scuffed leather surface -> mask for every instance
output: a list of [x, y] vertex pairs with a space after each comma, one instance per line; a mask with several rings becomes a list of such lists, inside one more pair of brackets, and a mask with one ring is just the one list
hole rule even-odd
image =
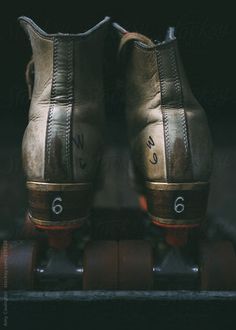
[[36, 75], [35, 76], [33, 93], [29, 113], [29, 122], [24, 134], [22, 148], [23, 165], [27, 178], [36, 181], [40, 181], [44, 178], [45, 158], [45, 142], [46, 136], [47, 120], [50, 103], [51, 88], [52, 82], [53, 60], [53, 41], [42, 37], [29, 25], [22, 21], [21, 24], [29, 36], [33, 51], [33, 56]]
[[71, 159], [72, 155], [71, 148], [71, 126], [73, 106], [73, 40], [56, 37], [54, 39], [54, 49], [53, 78], [49, 112], [47, 122], [46, 148], [45, 153], [45, 180], [49, 182], [57, 182], [58, 180], [61, 182], [73, 180]]
[[[135, 165], [146, 181], [173, 182], [184, 182], [209, 181], [212, 165], [212, 144], [206, 117], [204, 111], [193, 95], [190, 88], [181, 62], [176, 39], [158, 44], [152, 47], [145, 46], [138, 41], [132, 41], [126, 46], [126, 51], [123, 56], [126, 66], [126, 110], [132, 155]], [[158, 162], [154, 165], [149, 163], [156, 152]], [[151, 148], [147, 148], [147, 140], [151, 136], [155, 145], [151, 144]]]
[[181, 82], [176, 51], [176, 42], [175, 40], [171, 42], [166, 42], [158, 45], [156, 49], [160, 83], [161, 87], [161, 104], [163, 120], [167, 170], [167, 182], [181, 182], [192, 181], [191, 152], [189, 146], [187, 121], [186, 120], [186, 114], [184, 110], [183, 87]]
[[[128, 53], [126, 67], [126, 83], [125, 88], [126, 92], [126, 114], [128, 126], [132, 157], [139, 172], [151, 180], [166, 180], [166, 171], [165, 150], [163, 124], [163, 120], [161, 110], [161, 104], [160, 85], [155, 50], [151, 49], [142, 49], [135, 43]], [[147, 145], [150, 138], [151, 137], [155, 145], [150, 149]], [[152, 159], [155, 152], [158, 158], [158, 164], [152, 164], [156, 162]]]
[[[28, 180], [54, 182], [87, 182], [93, 180], [100, 160], [102, 149], [102, 126], [104, 121], [103, 90], [103, 51], [106, 34], [110, 19], [103, 20], [100, 25], [83, 34], [73, 35], [68, 34], [48, 35], [33, 23], [23, 19], [21, 23], [30, 37], [35, 65], [35, 79], [34, 90], [30, 108], [29, 123], [25, 132], [23, 144], [23, 154], [24, 166]], [[54, 46], [60, 39], [60, 47]], [[69, 108], [72, 115], [66, 116]], [[55, 58], [57, 58], [57, 67], [55, 70]], [[39, 33], [34, 30], [38, 28]], [[70, 48], [66, 47], [71, 43]], [[57, 52], [55, 57], [55, 47]]]
[[184, 68], [182, 62], [180, 58], [180, 53], [177, 47], [177, 54], [179, 70], [181, 74], [180, 77], [182, 85], [183, 98], [184, 102], [184, 108], [186, 115], [188, 130], [190, 150], [191, 150], [193, 181], [208, 181], [210, 177], [212, 171], [213, 163], [213, 147], [212, 140], [205, 111], [196, 99], [192, 92], [186, 76]]
[[[74, 94], [73, 117], [73, 125], [72, 129], [73, 139], [73, 173], [75, 180], [88, 181], [96, 172], [102, 154], [103, 144], [104, 109], [104, 90], [103, 81], [104, 45], [107, 25], [103, 25], [99, 30], [95, 31], [85, 38], [74, 42], [74, 50], [77, 55], [74, 68]], [[82, 141], [82, 145], [77, 142]]]

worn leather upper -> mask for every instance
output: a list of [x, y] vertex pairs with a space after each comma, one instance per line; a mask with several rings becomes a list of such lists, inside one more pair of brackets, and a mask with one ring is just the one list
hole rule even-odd
[[[186, 77], [180, 57], [177, 42], [172, 29], [168, 30], [166, 41], [160, 43], [146, 42], [143, 37], [133, 36], [129, 39], [129, 33], [115, 23], [114, 27], [117, 32], [122, 45], [121, 54], [121, 62], [125, 67], [126, 113], [132, 157], [137, 171], [146, 181], [159, 182], [185, 182], [208, 181], [210, 176], [212, 164], [212, 145], [205, 112], [193, 95]], [[123, 42], [124, 38], [128, 41]]]
[[94, 177], [100, 160], [103, 143], [102, 128], [104, 121], [103, 61], [105, 41], [110, 18], [106, 18], [92, 29], [80, 34], [48, 34], [43, 31], [29, 18], [22, 17], [18, 20], [28, 35], [32, 46], [35, 76], [33, 93], [29, 113], [29, 122], [23, 138], [23, 164], [28, 180], [44, 182], [90, 182]]

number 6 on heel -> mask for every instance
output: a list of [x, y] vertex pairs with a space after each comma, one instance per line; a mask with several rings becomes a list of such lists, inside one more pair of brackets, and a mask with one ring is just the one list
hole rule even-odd
[[207, 206], [209, 185], [205, 182], [185, 183], [168, 183], [146, 182], [146, 190], [148, 209], [151, 218], [154, 223], [160, 226], [167, 227], [195, 227], [201, 224], [205, 216]]
[[29, 210], [30, 218], [37, 228], [38, 227], [49, 230], [71, 228], [79, 227], [89, 215], [89, 211], [92, 197], [92, 185], [88, 183], [73, 184], [67, 183], [62, 184], [54, 183], [50, 183], [28, 182], [27, 184], [29, 199]]
[[52, 210], [56, 215], [60, 215], [58, 214], [62, 213], [63, 209], [63, 207], [60, 203], [62, 202], [62, 198], [61, 197], [57, 197], [53, 200], [52, 205]]

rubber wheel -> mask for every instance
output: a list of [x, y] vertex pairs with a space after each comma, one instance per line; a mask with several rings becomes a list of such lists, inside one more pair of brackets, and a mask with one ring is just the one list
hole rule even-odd
[[234, 248], [232, 243], [228, 241], [220, 241], [216, 242], [205, 242], [201, 243], [200, 248], [200, 286], [202, 290], [222, 290], [226, 291], [231, 290], [236, 290], [236, 257]]
[[118, 243], [115, 241], [92, 241], [94, 242], [89, 242], [85, 248], [83, 260], [84, 275], [83, 276], [83, 290], [116, 290], [118, 281]]
[[1, 284], [1, 288], [5, 290], [32, 290], [35, 286], [34, 270], [36, 265], [36, 261], [38, 248], [36, 243], [31, 241], [4, 241], [1, 249], [0, 256], [0, 262]]
[[119, 241], [119, 263], [118, 270], [119, 268], [118, 288], [121, 290], [149, 290], [153, 289], [153, 253], [151, 245], [148, 241], [142, 240], [132, 240], [128, 241]]
[[83, 261], [84, 272], [83, 279], [83, 289], [88, 290], [146, 290], [153, 289], [153, 257], [152, 248], [149, 242], [142, 240], [138, 240], [134, 241], [130, 240], [128, 241], [97, 241], [88, 243], [85, 249]]

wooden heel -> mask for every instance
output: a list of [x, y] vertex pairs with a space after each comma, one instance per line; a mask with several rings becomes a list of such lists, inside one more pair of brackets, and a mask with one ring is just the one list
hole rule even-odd
[[77, 183], [73, 184], [67, 183], [61, 184], [53, 183], [49, 183], [27, 182], [29, 205], [29, 214], [31, 220], [35, 225], [37, 227], [49, 230], [51, 229], [56, 230], [73, 228], [75, 227], [79, 227], [89, 215], [92, 197], [92, 185], [85, 183]]
[[207, 207], [209, 184], [205, 182], [185, 183], [168, 183], [146, 182], [146, 191], [148, 210], [153, 223], [163, 227], [189, 227], [187, 228], [199, 226], [202, 222], [205, 216]]

